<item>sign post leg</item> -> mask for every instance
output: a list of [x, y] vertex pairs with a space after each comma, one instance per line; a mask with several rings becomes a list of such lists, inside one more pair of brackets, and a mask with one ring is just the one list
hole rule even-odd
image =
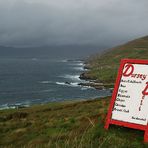
[[148, 125], [144, 135], [144, 142], [147, 143], [148, 143]]
[[107, 120], [104, 127], [107, 131], [109, 127], [109, 123], [110, 125], [108, 118]]

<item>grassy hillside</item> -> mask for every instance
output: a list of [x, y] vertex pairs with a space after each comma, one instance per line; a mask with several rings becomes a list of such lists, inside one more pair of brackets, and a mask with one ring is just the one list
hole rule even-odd
[[[148, 147], [148, 144], [143, 144], [143, 138], [144, 132], [142, 131], [125, 128], [118, 126], [110, 126], [108, 131], [104, 130], [105, 116], [106, 118], [107, 110], [109, 105], [110, 97], [100, 98], [93, 100], [86, 101], [72, 102], [52, 103], [44, 105], [38, 105], [27, 108], [7, 110], [0, 111], [0, 147], [11, 148], [19, 147], [28, 148], [37, 147], [41, 148], [46, 147], [69, 148], [93, 148], [97, 147], [102, 148], [116, 148], [132, 148], [130, 147], [141, 148]], [[110, 84], [114, 82], [116, 76], [120, 61], [123, 58], [132, 58], [147, 59], [148, 55], [148, 37], [144, 37], [130, 42], [107, 51], [102, 55], [94, 56], [88, 60], [87, 65], [90, 69], [89, 71], [84, 74], [87, 78], [96, 79], [96, 81], [105, 83], [106, 84]]]
[[93, 148], [97, 147], [104, 148], [108, 147], [112, 148], [117, 147], [122, 148], [129, 147], [133, 147], [140, 148], [148, 146], [143, 143], [143, 136], [144, 132], [130, 129], [117, 126], [110, 126], [109, 130], [107, 131], [103, 129], [104, 124], [110, 97], [105, 98], [87, 101], [75, 102], [53, 103], [45, 105], [35, 106], [28, 108], [21, 109], [7, 110], [0, 111], [0, 147], [11, 148], [21, 147], [26, 148], [42, 147], [73, 148]]
[[107, 83], [112, 82], [110, 83], [114, 82], [116, 77], [118, 68], [119, 66], [120, 60], [124, 58], [141, 59], [148, 59], [148, 36], [145, 37], [131, 41], [125, 44], [108, 50], [101, 55], [92, 56], [88, 61], [88, 65], [87, 65], [90, 69], [91, 70], [85, 73], [85, 77], [92, 79], [96, 79], [97, 81]]

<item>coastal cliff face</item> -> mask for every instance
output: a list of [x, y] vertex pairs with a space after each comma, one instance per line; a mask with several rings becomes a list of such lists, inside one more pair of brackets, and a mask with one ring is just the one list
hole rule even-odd
[[104, 53], [93, 56], [90, 57], [86, 62], [86, 66], [85, 66], [88, 70], [85, 72], [81, 74], [80, 78], [82, 79], [91, 80], [95, 80], [95, 82], [102, 83], [112, 83], [112, 85], [115, 81], [118, 69], [121, 59], [127, 58], [132, 59], [148, 59], [148, 36], [146, 36], [129, 42], [123, 45], [118, 46], [114, 48], [106, 50]]

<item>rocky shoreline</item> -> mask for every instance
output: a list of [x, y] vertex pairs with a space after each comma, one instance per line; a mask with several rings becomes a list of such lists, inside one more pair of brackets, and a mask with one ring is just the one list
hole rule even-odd
[[81, 73], [79, 78], [82, 80], [88, 81], [84, 83], [80, 83], [77, 85], [83, 86], [92, 87], [96, 89], [102, 90], [103, 89], [110, 89], [112, 93], [114, 86], [114, 84], [112, 83], [104, 83], [97, 81], [99, 80], [93, 79], [89, 76], [87, 72], [90, 70], [90, 65], [89, 64], [85, 64], [84, 62], [84, 67], [85, 71], [82, 73]]
[[77, 85], [83, 86], [92, 87], [99, 90], [108, 89], [113, 90], [113, 84], [108, 84], [100, 83], [92, 82], [89, 82], [85, 83], [80, 83]]

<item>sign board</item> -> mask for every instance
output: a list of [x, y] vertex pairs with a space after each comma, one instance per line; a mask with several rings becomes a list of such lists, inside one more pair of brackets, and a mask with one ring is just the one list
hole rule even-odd
[[113, 124], [127, 127], [136, 129], [143, 130], [145, 131], [144, 140], [146, 142], [148, 142], [148, 125], [147, 127], [148, 119], [148, 60], [141, 60], [125, 59], [121, 61], [121, 62], [115, 86], [110, 105], [107, 117], [105, 128], [108, 129], [109, 125], [109, 124]]

